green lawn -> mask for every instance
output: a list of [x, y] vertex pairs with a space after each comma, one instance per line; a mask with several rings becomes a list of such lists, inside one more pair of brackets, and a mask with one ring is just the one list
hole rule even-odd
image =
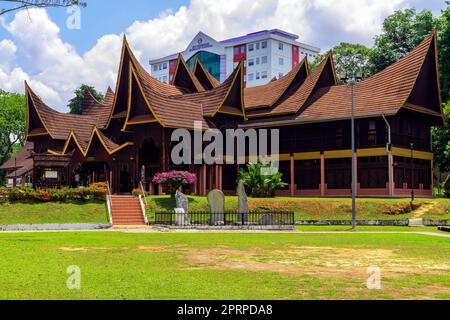
[[105, 204], [93, 202], [89, 203], [17, 203], [0, 203], [0, 225], [9, 224], [35, 224], [58, 223], [87, 223], [94, 222], [99, 223], [108, 221], [106, 213]]
[[[351, 220], [351, 200], [347, 198], [288, 198], [278, 197], [271, 199], [259, 199], [249, 198], [249, 202], [250, 210], [265, 211], [265, 210], [286, 211], [295, 211], [296, 220]], [[375, 219], [386, 220], [408, 219], [415, 216], [415, 210], [411, 211], [410, 203], [410, 199], [394, 199], [362, 198], [357, 200], [358, 214], [358, 219], [363, 220], [371, 220]], [[424, 218], [442, 219], [450, 219], [450, 199], [418, 199], [415, 203], [415, 209], [419, 209], [422, 207], [431, 203], [432, 207], [429, 213], [423, 215]], [[167, 196], [160, 197], [148, 197], [149, 206], [148, 211], [149, 219], [153, 218], [153, 212], [158, 211], [172, 210], [175, 206], [175, 200]], [[195, 211], [208, 211], [208, 206], [207, 201], [205, 197], [189, 196], [189, 202], [190, 210]], [[232, 211], [237, 209], [237, 197], [226, 197], [226, 210]]]
[[[90, 203], [0, 203], [0, 224], [29, 224], [107, 222], [107, 217], [104, 203]], [[281, 211], [294, 211], [297, 220], [351, 220], [351, 199], [337, 198], [290, 198], [256, 199], [249, 198], [249, 205], [251, 210], [264, 211], [270, 210]], [[417, 210], [411, 211], [409, 199], [358, 199], [358, 219], [363, 220], [379, 219], [383, 220], [394, 219], [408, 219], [414, 217], [420, 210], [425, 209], [421, 217], [432, 219], [450, 219], [450, 199], [420, 199], [415, 202]], [[173, 210], [176, 201], [167, 196], [148, 198], [149, 205], [148, 214], [150, 221], [154, 218], [154, 211]], [[189, 196], [190, 210], [195, 211], [208, 211], [208, 205], [205, 197]], [[237, 197], [226, 197], [226, 209], [230, 211], [237, 209]]]
[[[0, 299], [251, 299], [450, 299], [450, 238], [411, 234], [237, 234], [129, 233], [107, 232], [63, 233], [0, 233]], [[382, 290], [370, 290], [366, 288], [368, 266], [377, 266], [382, 269]], [[81, 290], [69, 290], [66, 286], [68, 266], [77, 265], [81, 271]]]

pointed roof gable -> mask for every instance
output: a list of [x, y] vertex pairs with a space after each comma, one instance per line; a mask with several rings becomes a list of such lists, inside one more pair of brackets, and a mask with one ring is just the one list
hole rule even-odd
[[141, 85], [138, 79], [135, 71], [133, 67], [130, 68], [130, 86], [127, 115], [123, 129], [126, 130], [128, 125], [133, 125], [156, 122], [158, 121], [153, 111], [146, 98]]
[[205, 67], [200, 60], [200, 59], [197, 58], [195, 62], [194, 69], [193, 74], [194, 72], [194, 75], [205, 89], [206, 90], [210, 90], [219, 86], [220, 85], [220, 81], [219, 81], [208, 72]]
[[[419, 112], [425, 112], [443, 121], [443, 111], [433, 111], [436, 106], [436, 96], [440, 96], [439, 87], [435, 87], [429, 95], [432, 99], [421, 102], [424, 106], [415, 106], [410, 103], [421, 77], [428, 79], [433, 82], [439, 82], [436, 78], [436, 73], [431, 66], [437, 66], [435, 41], [436, 35], [434, 31], [420, 43], [416, 48], [393, 64], [377, 74], [358, 83], [354, 86], [355, 106], [355, 117], [365, 117], [379, 115], [396, 115], [403, 107]], [[256, 126], [271, 124], [287, 124], [297, 122], [312, 122], [328, 120], [347, 119], [351, 118], [351, 85], [336, 85], [318, 88], [300, 112], [296, 114], [273, 119], [263, 119], [251, 121], [247, 125]], [[436, 64], [430, 62], [432, 57]], [[425, 66], [429, 62], [430, 66]]]
[[176, 68], [175, 72], [173, 76], [172, 85], [183, 88], [188, 92], [191, 93], [206, 91], [205, 90], [197, 78], [193, 74], [187, 65], [184, 59], [181, 54], [179, 54]]
[[202, 115], [206, 117], [213, 117], [218, 113], [228, 114], [241, 116], [245, 116], [243, 93], [243, 61], [241, 61], [231, 75], [218, 87], [204, 92], [174, 96], [173, 98], [183, 102], [190, 102], [200, 106]]
[[119, 151], [128, 146], [134, 145], [130, 142], [120, 145], [115, 143], [104, 135], [101, 131], [94, 127], [91, 133], [90, 137], [88, 141], [81, 140], [74, 131], [71, 131], [62, 151], [60, 152], [49, 150], [47, 151], [51, 154], [58, 155], [65, 155], [75, 149], [79, 150], [81, 154], [85, 157], [87, 157], [92, 147], [94, 141], [98, 141], [105, 151], [110, 155], [111, 155]]
[[82, 107], [82, 115], [89, 116], [96, 120], [96, 126], [100, 128], [105, 128], [108, 123], [110, 114], [111, 112], [112, 104], [106, 104], [110, 102], [109, 101], [101, 103], [93, 96], [90, 90], [87, 90], [83, 98]]
[[26, 91], [28, 115], [29, 115], [28, 128], [28, 137], [32, 136], [33, 132], [31, 131], [30, 123], [33, 123], [34, 119], [30, 118], [36, 114], [40, 122], [44, 126], [45, 130], [53, 139], [66, 140], [72, 130], [82, 139], [88, 140], [89, 135], [96, 123], [96, 120], [89, 116], [83, 115], [78, 115], [62, 113], [52, 109], [43, 103], [41, 99], [31, 90], [27, 83], [25, 83]]
[[275, 115], [295, 114], [302, 109], [305, 105], [310, 96], [320, 88], [324, 87], [337, 85], [337, 83], [333, 60], [331, 50], [314, 70], [303, 82], [300, 86], [289, 91], [277, 101], [275, 105], [269, 110], [256, 110], [253, 112], [249, 113], [249, 117], [257, 117]]
[[115, 94], [111, 87], [108, 87], [103, 103], [103, 104], [108, 106], [112, 106], [112, 105], [114, 101]]
[[245, 106], [247, 110], [271, 107], [286, 93], [291, 86], [299, 85], [309, 76], [309, 68], [306, 56], [297, 66], [284, 76], [277, 80], [276, 78], [267, 84], [260, 86], [248, 88], [245, 88], [244, 94], [245, 100]]
[[189, 94], [181, 95], [166, 96], [155, 90], [152, 84], [153, 78], [145, 70], [133, 69], [133, 74], [136, 78], [139, 89], [143, 94], [146, 104], [159, 124], [164, 127], [194, 129], [194, 121], [202, 121], [204, 130], [209, 128], [208, 124], [204, 121], [200, 105], [194, 102], [180, 98], [180, 97], [189, 96]]

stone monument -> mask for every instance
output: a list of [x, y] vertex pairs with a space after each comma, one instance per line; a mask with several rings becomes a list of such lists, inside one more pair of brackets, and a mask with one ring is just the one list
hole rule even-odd
[[225, 200], [223, 192], [219, 190], [215, 189], [210, 192], [207, 197], [208, 201], [209, 209], [211, 216], [211, 224], [214, 225], [223, 225], [224, 223], [225, 204]]
[[249, 206], [248, 205], [248, 198], [246, 193], [244, 184], [242, 180], [240, 180], [238, 184], [237, 192], [238, 200], [238, 206], [237, 213], [239, 214], [239, 218], [243, 225], [244, 224], [248, 223]]
[[188, 198], [184, 194], [179, 191], [177, 191], [175, 195], [176, 203], [176, 208], [178, 209], [175, 214], [176, 216], [177, 226], [178, 224], [185, 225], [189, 225], [189, 203]]

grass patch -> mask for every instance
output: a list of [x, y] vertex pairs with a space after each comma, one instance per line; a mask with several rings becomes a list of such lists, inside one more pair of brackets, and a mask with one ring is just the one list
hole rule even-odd
[[[446, 238], [412, 234], [188, 234], [179, 233], [137, 234], [113, 232], [64, 233], [50, 233], [0, 234], [0, 273], [5, 276], [0, 277], [0, 299], [222, 299], [227, 300], [244, 299], [450, 299], [450, 241]], [[382, 290], [367, 290], [366, 285], [368, 266], [379, 266], [382, 271]], [[67, 268], [75, 264], [81, 268], [81, 290], [68, 290], [66, 286]]]
[[[351, 199], [345, 198], [300, 198], [278, 197], [271, 199], [263, 199], [249, 198], [249, 206], [251, 211], [294, 211], [296, 220], [351, 220]], [[423, 199], [417, 200], [412, 207], [409, 199], [392, 199], [362, 198], [357, 200], [358, 215], [358, 219], [363, 220], [399, 220], [412, 218], [414, 215], [414, 211], [423, 206], [429, 200]], [[165, 196], [158, 197], [148, 197], [149, 202], [148, 215], [151, 220], [155, 211], [162, 211], [173, 210], [175, 207], [175, 199]], [[208, 206], [206, 197], [192, 196], [188, 196], [190, 211], [208, 211]], [[236, 210], [237, 206], [237, 197], [225, 197], [225, 208], [230, 211]], [[450, 200], [443, 200], [439, 203], [445, 208], [450, 208]]]
[[0, 225], [11, 224], [37, 224], [60, 223], [100, 223], [108, 221], [104, 202], [72, 203], [49, 202], [47, 203], [10, 203], [0, 203]]

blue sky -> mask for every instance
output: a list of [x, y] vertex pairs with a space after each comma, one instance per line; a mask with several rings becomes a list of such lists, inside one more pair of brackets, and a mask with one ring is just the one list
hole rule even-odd
[[[278, 28], [298, 34], [301, 41], [314, 45], [326, 50], [342, 41], [362, 43], [369, 46], [373, 44], [373, 37], [380, 32], [383, 19], [396, 10], [412, 7], [419, 9], [431, 9], [436, 16], [445, 5], [444, 0], [251, 0], [176, 0], [156, 1], [134, 0], [125, 1], [103, 0], [86, 0], [89, 6], [81, 11], [81, 30], [70, 30], [65, 26], [69, 15], [65, 9], [38, 9], [9, 14], [0, 19], [0, 88], [11, 91], [23, 92], [23, 80], [27, 80], [35, 91], [50, 105], [62, 111], [66, 110], [65, 106], [76, 87], [83, 83], [89, 84], [104, 92], [108, 86], [114, 86], [118, 66], [122, 36], [126, 34], [132, 48], [145, 67], [148, 60], [183, 50], [197, 32], [202, 31], [219, 40], [263, 29]], [[4, 7], [0, 0], [0, 8]]]

